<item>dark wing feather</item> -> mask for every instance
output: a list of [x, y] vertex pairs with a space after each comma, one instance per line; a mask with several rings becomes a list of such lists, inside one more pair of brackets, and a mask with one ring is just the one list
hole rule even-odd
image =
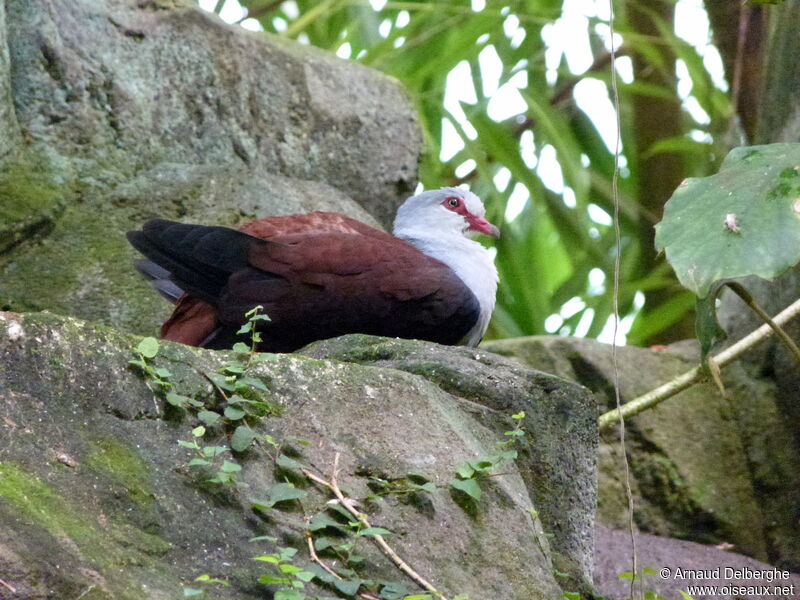
[[231, 274], [247, 267], [247, 248], [252, 245], [265, 244], [262, 240], [228, 228], [182, 224], [160, 219], [154, 219], [146, 223], [141, 231], [128, 232], [127, 236], [130, 243], [143, 254], [170, 274], [171, 278], [183, 290], [212, 303], [217, 299]]

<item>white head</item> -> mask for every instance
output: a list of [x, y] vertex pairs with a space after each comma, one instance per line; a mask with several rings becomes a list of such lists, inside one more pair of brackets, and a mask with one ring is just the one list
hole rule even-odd
[[465, 234], [473, 230], [496, 238], [499, 234], [499, 230], [485, 219], [485, 209], [480, 199], [473, 192], [451, 187], [423, 192], [405, 201], [398, 210], [394, 223], [394, 234], [401, 238], [412, 232], [416, 235], [424, 231], [444, 235], [450, 233]]
[[412, 244], [424, 253], [448, 265], [475, 295], [481, 307], [479, 318], [462, 343], [472, 346], [477, 345], [487, 328], [494, 307], [498, 277], [492, 253], [477, 242], [467, 238], [471, 231], [495, 237], [499, 236], [499, 230], [485, 219], [485, 209], [480, 199], [473, 193], [457, 188], [443, 188], [422, 193], [409, 199], [399, 208], [394, 224], [394, 235]]

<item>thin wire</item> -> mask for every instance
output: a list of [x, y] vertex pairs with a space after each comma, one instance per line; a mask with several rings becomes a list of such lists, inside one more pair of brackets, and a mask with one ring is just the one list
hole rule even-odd
[[621, 409], [617, 349], [617, 335], [619, 327], [619, 285], [621, 265], [621, 235], [619, 214], [620, 206], [618, 185], [619, 173], [619, 161], [621, 149], [621, 123], [619, 93], [617, 82], [616, 61], [616, 50], [614, 38], [614, 11], [613, 0], [609, 0], [610, 60], [610, 76], [615, 112], [616, 137], [614, 155], [614, 166], [612, 180], [612, 192], [614, 209], [613, 216], [615, 239], [615, 250], [613, 293], [613, 310], [614, 322], [612, 348], [613, 381], [616, 406], [619, 417], [619, 430], [629, 515], [629, 531], [631, 542], [632, 575], [630, 592], [631, 598], [635, 598], [635, 584], [638, 577], [638, 570], [634, 521], [634, 503], [630, 478], [630, 468], [627, 460], [624, 416]]

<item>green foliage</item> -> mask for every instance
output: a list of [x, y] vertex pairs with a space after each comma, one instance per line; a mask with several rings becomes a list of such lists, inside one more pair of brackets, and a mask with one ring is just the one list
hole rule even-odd
[[[367, 2], [299, 0], [293, 3], [241, 0], [266, 31], [320, 47], [381, 70], [401, 81], [417, 109], [427, 152], [422, 158], [419, 178], [427, 188], [466, 183], [486, 201], [489, 219], [502, 227], [502, 237], [496, 241], [500, 283], [497, 306], [488, 337], [552, 333], [598, 336], [612, 313], [611, 291], [614, 257], [614, 233], [608, 216], [613, 213], [612, 193], [613, 146], [602, 133], [605, 125], [588, 104], [575, 102], [591, 88], [598, 105], [609, 107], [609, 57], [605, 40], [607, 21], [590, 11], [571, 34], [575, 46], [583, 44], [592, 55], [585, 66], [572, 69], [551, 40], [563, 7], [562, 0], [488, 1], [484, 10], [473, 11], [465, 0], [426, 2], [388, 2], [378, 11]], [[677, 154], [690, 175], [705, 175], [716, 165], [731, 112], [729, 97], [715, 85], [700, 52], [675, 34], [672, 22], [652, 13], [660, 34], [641, 35], [628, 15], [635, 10], [650, 10], [644, 2], [633, 6], [617, 3], [616, 30], [622, 37], [621, 55], [638, 54], [642, 70], [675, 72], [675, 59], [681, 60], [692, 86], [690, 98], [678, 98], [676, 87], [637, 80], [620, 80], [623, 167], [620, 180], [622, 242], [620, 307], [623, 314], [635, 314], [637, 294], [663, 291], [680, 295], [683, 301], [668, 304], [657, 314], [638, 318], [628, 340], [637, 344], [684, 318], [691, 306], [669, 269], [653, 269], [648, 233], [655, 217], [640, 206], [640, 195], [649, 194], [643, 161]], [[693, 101], [707, 116], [684, 109], [678, 135], [656, 141], [651, 148], [639, 148], [631, 115], [634, 99], [668, 99], [687, 106]], [[452, 91], [467, 90], [458, 102], [446, 101], [449, 77]], [[666, 47], [675, 54], [667, 65], [661, 50]], [[502, 109], [499, 96], [515, 100]], [[654, 105], [649, 120], [661, 119]], [[444, 135], [454, 142], [443, 149]]]
[[717, 174], [708, 177], [687, 179], [675, 192], [665, 207], [664, 218], [656, 227], [656, 243], [659, 250], [664, 250], [681, 283], [702, 298], [707, 296], [715, 282], [754, 274], [766, 278], [774, 277], [800, 262], [800, 144], [772, 144], [764, 146], [737, 148], [730, 152]]
[[157, 355], [159, 351], [159, 343], [155, 338], [149, 337], [145, 337], [140, 341], [135, 350], [137, 357], [129, 361], [129, 364], [136, 367], [151, 381], [158, 387], [159, 391], [167, 390], [172, 384], [168, 380], [171, 375], [168, 369], [161, 367], [156, 367], [152, 361]]
[[465, 462], [456, 470], [456, 478], [450, 481], [451, 488], [455, 490], [456, 496], [461, 496], [462, 506], [470, 511], [474, 510], [474, 503], [480, 501], [482, 494], [481, 483], [491, 477], [498, 475], [497, 468], [507, 461], [514, 461], [517, 457], [517, 451], [512, 448], [524, 437], [525, 433], [522, 427], [522, 422], [526, 413], [523, 411], [512, 416], [514, 427], [510, 430], [503, 433], [508, 439], [496, 443], [499, 451], [492, 455]]
[[[211, 576], [207, 574], [204, 574], [197, 577], [194, 582], [203, 584], [204, 586], [213, 585], [228, 587], [231, 585], [228, 582]], [[205, 594], [205, 589], [196, 588], [185, 586], [183, 588], [183, 598], [201, 596]]]
[[[152, 337], [143, 338], [135, 349], [136, 357], [128, 362], [141, 371], [148, 381], [156, 385], [156, 393], [172, 407], [192, 413], [201, 424], [191, 429], [191, 439], [177, 441], [178, 445], [193, 451], [193, 457], [186, 462], [187, 466], [208, 474], [205, 481], [210, 484], [247, 486], [238, 479], [242, 468], [234, 459], [225, 457], [232, 450], [239, 453], [247, 451], [259, 438], [253, 427], [266, 417], [279, 414], [278, 407], [267, 400], [268, 389], [263, 380], [247, 375], [247, 371], [254, 363], [272, 360], [272, 355], [256, 353], [256, 348], [261, 339], [256, 327], [258, 322], [269, 319], [261, 313], [262, 307], [258, 306], [246, 313], [247, 321], [239, 333], [250, 334], [250, 345], [239, 342], [234, 347], [234, 359], [222, 365], [217, 372], [204, 374], [217, 390], [219, 398], [197, 399], [176, 392], [168, 380], [171, 374], [167, 368], [157, 366], [154, 362], [160, 351], [160, 343]], [[224, 446], [214, 443], [206, 444], [203, 439], [212, 432], [229, 439]]]
[[677, 189], [665, 207], [664, 218], [657, 226], [656, 242], [659, 249], [664, 250], [681, 283], [698, 295], [696, 328], [704, 356], [725, 336], [716, 319], [716, 297], [725, 281], [750, 274], [772, 279], [800, 262], [800, 144], [772, 144], [734, 149], [726, 158], [717, 174], [708, 177], [688, 180]]

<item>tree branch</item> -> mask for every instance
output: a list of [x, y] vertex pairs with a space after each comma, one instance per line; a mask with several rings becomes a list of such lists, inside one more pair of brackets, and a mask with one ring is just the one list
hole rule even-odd
[[[611, 426], [619, 421], [621, 415], [626, 419], [655, 406], [691, 386], [703, 377], [703, 372], [700, 365], [647, 393], [624, 404], [619, 410], [615, 409], [602, 414], [599, 418], [599, 428], [601, 432], [608, 430]], [[741, 354], [772, 335], [774, 331], [769, 324], [765, 324], [760, 327], [728, 348], [715, 355], [713, 359], [720, 368], [735, 360]], [[782, 326], [800, 314], [800, 300], [799, 299], [772, 319], [776, 325]]]

